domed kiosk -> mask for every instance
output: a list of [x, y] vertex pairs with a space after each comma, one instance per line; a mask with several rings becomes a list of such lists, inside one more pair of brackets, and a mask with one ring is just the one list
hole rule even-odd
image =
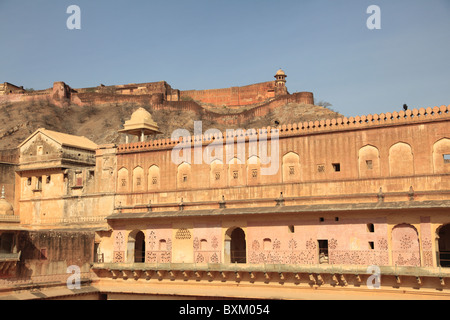
[[152, 118], [151, 114], [146, 110], [144, 108], [140, 107], [132, 114], [130, 120], [126, 121], [124, 125], [124, 129], [119, 130], [119, 133], [123, 133], [127, 134], [126, 139], [126, 143], [128, 143], [128, 134], [138, 136], [140, 142], [143, 142], [146, 135], [157, 134], [161, 133], [157, 124]]

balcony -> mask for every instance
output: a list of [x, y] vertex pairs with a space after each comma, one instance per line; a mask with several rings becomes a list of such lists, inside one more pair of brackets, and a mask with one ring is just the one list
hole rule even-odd
[[[441, 294], [447, 296], [450, 291], [450, 270], [444, 270], [436, 268], [386, 266], [378, 267], [374, 273], [373, 267], [361, 266], [322, 264], [300, 265], [270, 264], [210, 263], [97, 263], [92, 266], [92, 270], [96, 273], [99, 279], [109, 286], [114, 287], [115, 280], [123, 280], [134, 279], [130, 284], [150, 286], [164, 282], [167, 286], [181, 282], [187, 285], [192, 284], [194, 291], [200, 284], [208, 286], [212, 284], [237, 283], [260, 287], [265, 284], [273, 284], [272, 290], [283, 290], [282, 288], [337, 288], [352, 290], [366, 289], [370, 285], [375, 285], [374, 278], [378, 273], [380, 288], [393, 292], [408, 292], [413, 293], [419, 290], [424, 292]], [[131, 291], [140, 289], [134, 286]]]

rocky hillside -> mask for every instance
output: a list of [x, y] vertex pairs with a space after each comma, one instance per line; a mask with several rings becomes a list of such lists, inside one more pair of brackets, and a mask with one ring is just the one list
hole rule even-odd
[[[0, 149], [9, 149], [17, 147], [20, 143], [38, 128], [43, 128], [76, 135], [84, 136], [99, 144], [108, 143], [124, 143], [124, 137], [117, 132], [138, 106], [131, 103], [121, 103], [97, 105], [81, 107], [73, 105], [67, 105], [60, 108], [49, 101], [41, 100], [42, 101], [7, 103], [0, 104]], [[216, 123], [211, 120], [202, 119], [204, 114], [191, 111], [152, 110], [151, 106], [144, 106], [152, 115], [163, 133], [157, 138], [169, 137], [174, 130], [180, 128], [188, 129], [192, 134], [194, 126], [194, 121], [202, 120], [202, 127], [204, 131], [210, 128], [216, 128], [220, 130], [243, 128], [243, 129], [264, 127], [290, 123], [334, 118], [341, 117], [341, 115], [327, 108], [310, 105], [304, 105], [291, 103], [276, 109], [262, 117], [256, 117], [238, 127]]]

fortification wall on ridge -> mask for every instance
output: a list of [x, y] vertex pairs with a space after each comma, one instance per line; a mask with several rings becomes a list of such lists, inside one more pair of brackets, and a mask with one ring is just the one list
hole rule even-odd
[[241, 87], [233, 87], [220, 89], [200, 90], [194, 90], [180, 91], [180, 99], [186, 99], [190, 98], [192, 99], [206, 104], [210, 104], [218, 106], [226, 105], [227, 106], [244, 106], [262, 102], [275, 97], [275, 81], [270, 81], [268, 82], [264, 82]]

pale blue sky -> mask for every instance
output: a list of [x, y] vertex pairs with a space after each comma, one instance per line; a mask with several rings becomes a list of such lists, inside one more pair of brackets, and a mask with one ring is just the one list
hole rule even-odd
[[[74, 88], [107, 85], [158, 81], [165, 80], [173, 87], [181, 90], [223, 88], [273, 80], [273, 76], [279, 67], [288, 74], [287, 85], [290, 92], [312, 91], [317, 99], [330, 101], [334, 109], [348, 116], [401, 110], [405, 102], [411, 107], [450, 105], [450, 0], [342, 0], [278, 1], [256, 0], [148, 1], [64, 0], [44, 1], [0, 0], [0, 82], [7, 81], [26, 88], [43, 89], [51, 87], [54, 81], [64, 81]], [[67, 7], [74, 4], [81, 8], [81, 30], [70, 30], [66, 28]], [[370, 30], [366, 27], [367, 7], [374, 4], [381, 8], [381, 30]]]

